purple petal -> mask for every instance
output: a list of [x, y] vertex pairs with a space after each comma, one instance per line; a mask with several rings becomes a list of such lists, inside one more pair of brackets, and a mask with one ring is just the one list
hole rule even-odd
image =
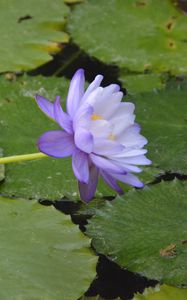
[[82, 183], [83, 183], [87, 184], [89, 180], [89, 170], [88, 159], [88, 155], [85, 153], [77, 149], [76, 149], [73, 154], [72, 161], [72, 165], [74, 173], [78, 180], [79, 181]]
[[36, 95], [35, 98], [38, 105], [41, 110], [49, 117], [54, 120], [55, 120], [54, 113], [54, 104], [50, 102], [50, 101], [43, 97], [39, 95]]
[[80, 196], [83, 201], [88, 202], [93, 198], [95, 193], [98, 181], [98, 168], [97, 168], [92, 164], [90, 168], [89, 169], [90, 173], [89, 174], [89, 179], [88, 184], [81, 183], [79, 180], [78, 184], [79, 188]]
[[38, 141], [38, 147], [40, 151], [50, 156], [60, 158], [64, 157], [71, 156], [75, 148], [73, 137], [73, 135], [71, 135], [63, 131], [48, 131], [41, 136]]
[[79, 69], [74, 75], [71, 81], [68, 94], [67, 101], [67, 111], [69, 115], [73, 118], [79, 106], [81, 98], [83, 97], [84, 91], [84, 81], [85, 83], [84, 71], [83, 69]]
[[101, 170], [100, 173], [106, 183], [113, 189], [117, 191], [117, 193], [121, 194], [125, 193], [123, 191], [117, 183], [117, 181], [111, 176], [106, 172], [105, 172]]
[[142, 188], [144, 185], [137, 177], [129, 173], [125, 175], [117, 174], [112, 174], [112, 176], [116, 178], [116, 179], [125, 183], [131, 185], [135, 187]]
[[77, 129], [74, 136], [75, 143], [78, 148], [84, 152], [89, 153], [91, 153], [93, 149], [93, 137], [91, 133], [85, 129], [80, 127], [80, 128]]
[[101, 138], [98, 138], [94, 139], [94, 146], [93, 151], [95, 154], [104, 155], [104, 156], [109, 155], [115, 154], [121, 152], [122, 150], [123, 152], [124, 146], [115, 141], [110, 140]]
[[60, 102], [60, 98], [58, 95], [54, 104], [54, 115], [57, 122], [64, 130], [71, 134], [72, 132], [73, 134], [72, 122], [68, 114], [65, 113], [62, 108]]
[[92, 153], [88, 156], [90, 156], [90, 158], [95, 165], [99, 168], [104, 170], [108, 172], [123, 174], [126, 173], [122, 167], [117, 165], [110, 160], [101, 156], [96, 155]]

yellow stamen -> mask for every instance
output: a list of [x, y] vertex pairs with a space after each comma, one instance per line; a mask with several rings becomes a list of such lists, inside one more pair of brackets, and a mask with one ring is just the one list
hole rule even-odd
[[104, 119], [100, 116], [94, 113], [93, 113], [91, 117], [91, 120], [95, 121], [96, 120], [100, 120]]
[[108, 137], [108, 139], [113, 141], [116, 140], [116, 136], [115, 135], [111, 133]]

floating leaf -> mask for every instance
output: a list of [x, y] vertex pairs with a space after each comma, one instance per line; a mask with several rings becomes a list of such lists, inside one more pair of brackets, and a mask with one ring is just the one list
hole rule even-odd
[[123, 86], [124, 87], [128, 90], [126, 91], [132, 95], [139, 93], [145, 92], [149, 92], [160, 89], [164, 88], [165, 84], [164, 85], [164, 81], [162, 82], [161, 76], [156, 74], [142, 74], [130, 75], [121, 73], [120, 78], [119, 78]]
[[110, 299], [105, 299], [101, 297], [98, 295], [96, 296], [90, 297], [84, 296], [79, 300], [120, 300], [120, 298]]
[[160, 280], [162, 282], [174, 285], [181, 286], [187, 285], [187, 217], [186, 213], [187, 209], [187, 201], [186, 197], [187, 191], [187, 184], [176, 180], [172, 182], [165, 182], [137, 191], [130, 191], [123, 197], [118, 197], [114, 202], [107, 202], [105, 208], [98, 210], [96, 215], [92, 218], [87, 227], [87, 234], [93, 238], [93, 245], [98, 252], [111, 257], [117, 263], [121, 266], [135, 272], [152, 279]]
[[60, 213], [51, 206], [43, 206], [34, 201], [14, 200], [0, 197], [0, 243], [1, 247], [0, 256], [0, 263], [1, 267], [0, 274], [1, 279], [0, 284], [0, 298], [5, 300], [8, 299], [29, 299], [70, 300], [74, 300], [80, 297], [88, 288], [95, 275], [95, 267], [97, 259], [89, 249], [90, 241], [79, 231], [78, 227], [71, 222], [70, 217]]
[[85, 0], [65, 0], [63, 1], [67, 4], [75, 4], [83, 2]]
[[146, 147], [148, 150], [148, 156], [153, 162], [153, 164], [163, 170], [181, 173], [187, 173], [187, 106], [187, 81], [185, 80], [181, 82], [171, 82], [165, 90], [158, 91], [136, 95], [133, 99], [136, 105], [137, 122], [142, 125], [142, 133], [148, 140]]
[[1, 0], [0, 5], [0, 27], [1, 45], [0, 68], [0, 72], [11, 71], [20, 71], [33, 69], [51, 60], [50, 53], [55, 53], [61, 49], [60, 43], [68, 43], [68, 35], [62, 31], [65, 21], [64, 17], [66, 17], [69, 11], [68, 7], [60, 0], [51, 1], [49, 0], [28, 0], [30, 1], [20, 0], [16, 2], [13, 0]]
[[[106, 63], [112, 63], [117, 65], [121, 68], [125, 68], [137, 72], [142, 72], [146, 70], [150, 70], [154, 72], [164, 72], [169, 71], [174, 74], [187, 73], [187, 61], [186, 63], [187, 49], [186, 37], [187, 35], [186, 16], [180, 11], [176, 9], [173, 3], [169, 0], [161, 1], [163, 0], [140, 0], [108, 0], [106, 6], [106, 1], [102, 0], [89, 0], [75, 7], [70, 17], [69, 24], [69, 30], [74, 42], [91, 55]], [[82, 26], [82, 20], [84, 20], [84, 26]]]
[[86, 204], [87, 203], [81, 203], [81, 205], [78, 211], [76, 211], [75, 215], [87, 217], [91, 217], [91, 216], [95, 215], [95, 214], [98, 209], [102, 209], [105, 205], [106, 201], [105, 199], [93, 199], [90, 203]]
[[[10, 82], [0, 77], [1, 92], [0, 101], [1, 108], [0, 113], [1, 124], [0, 122], [1, 144], [4, 149], [4, 155], [7, 156], [22, 154], [33, 153], [38, 152], [36, 144], [40, 135], [49, 130], [59, 129], [59, 127], [42, 113], [38, 107], [34, 99], [35, 94], [39, 94], [53, 101], [57, 95], [61, 95], [63, 100], [67, 99], [66, 98], [69, 82], [63, 78], [28, 77], [26, 76], [15, 81]], [[71, 159], [67, 158], [59, 159], [54, 159], [50, 157], [41, 159], [36, 161], [31, 161], [6, 165], [6, 179], [1, 185], [0, 189], [1, 193], [7, 196], [13, 196], [37, 199], [47, 199], [56, 200], [61, 199], [64, 195], [68, 198], [79, 199], [78, 193], [77, 182], [73, 174], [71, 164]], [[117, 194], [109, 188], [102, 182], [99, 184], [97, 196], [102, 197], [104, 195], [108, 196]], [[65, 100], [61, 104], [65, 107]]]
[[154, 288], [146, 288], [143, 294], [139, 294], [139, 293], [134, 296], [133, 300], [177, 300], [175, 299], [186, 300], [187, 298], [187, 289], [182, 288], [178, 288], [170, 286], [165, 285], [159, 286], [159, 285]]
[[[5, 177], [5, 169], [4, 165], [0, 164], [0, 181], [2, 181]], [[2, 157], [2, 153], [3, 153], [2, 149], [0, 147], [0, 157]]]
[[[111, 198], [112, 194], [110, 197], [105, 197], [105, 199], [97, 198], [93, 199], [90, 203], [86, 203], [82, 202], [78, 211], [76, 211], [75, 215], [80, 216], [84, 218], [88, 218], [94, 215], [95, 215], [96, 212], [104, 207], [107, 200], [112, 200]], [[148, 166], [147, 166], [143, 168], [143, 172], [137, 175], [139, 175], [138, 177], [146, 184], [150, 183], [154, 181], [160, 172], [160, 175], [163, 175], [163, 172], [160, 170], [156, 168]], [[123, 189], [126, 192], [134, 188], [130, 186], [125, 184], [119, 183], [120, 185]], [[101, 186], [104, 191], [104, 187], [101, 182], [100, 184]], [[106, 191], [106, 195], [108, 195], [107, 193]]]

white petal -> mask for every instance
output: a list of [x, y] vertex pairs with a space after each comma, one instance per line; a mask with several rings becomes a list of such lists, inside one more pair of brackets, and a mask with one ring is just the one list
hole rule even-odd
[[93, 153], [100, 155], [106, 156], [109, 155], [117, 153], [122, 151], [123, 150], [123, 146], [117, 142], [115, 141], [105, 139], [101, 138], [98, 138], [94, 139]]
[[94, 104], [99, 98], [100, 100], [103, 90], [103, 88], [101, 87], [99, 87], [97, 88], [90, 93], [87, 98], [85, 102], [83, 103], [86, 103], [92, 106], [94, 106]]
[[140, 155], [138, 156], [123, 158], [121, 160], [124, 164], [126, 163], [130, 164], [143, 165], [150, 165], [151, 163], [152, 162], [143, 155]]
[[114, 124], [114, 134], [116, 135], [120, 135], [125, 129], [134, 124], [135, 116], [133, 113], [134, 109], [134, 104], [130, 103], [120, 103], [118, 110], [116, 111], [110, 120], [111, 123]]
[[113, 118], [117, 118], [121, 117], [120, 118], [125, 116], [129, 114], [132, 115], [134, 111], [135, 107], [135, 105], [133, 103], [129, 102], [123, 102], [119, 104], [121, 105], [120, 106], [118, 110], [118, 112], [117, 110], [113, 116]]
[[[125, 171], [130, 172], [140, 173], [143, 170], [138, 167], [134, 165], [150, 165], [151, 163], [151, 161], [144, 156], [143, 155], [141, 156], [125, 158], [112, 159], [113, 162], [119, 166], [123, 167]], [[111, 159], [111, 156], [108, 155], [109, 159]]]
[[101, 75], [97, 75], [95, 78], [88, 87], [84, 94], [84, 95], [81, 101], [81, 105], [85, 100], [86, 102], [87, 98], [90, 94], [90, 93], [100, 86], [101, 81], [103, 80], [103, 76]]
[[108, 138], [108, 137], [111, 133], [113, 128], [109, 122], [105, 120], [94, 120], [96, 121], [91, 121], [90, 126], [90, 131], [93, 135], [94, 137], [101, 138]]
[[147, 151], [146, 149], [130, 149], [126, 148], [128, 149], [123, 150], [121, 153], [113, 155], [113, 159], [120, 158], [124, 158], [128, 157], [128, 158], [130, 157], [142, 155], [148, 152]]
[[142, 172], [142, 168], [141, 170], [139, 167], [132, 165], [130, 165], [130, 164], [119, 161], [117, 162], [116, 160], [115, 163], [123, 167], [126, 172], [133, 172], [138, 173]]
[[117, 92], [120, 90], [120, 86], [117, 84], [111, 84], [105, 87], [104, 88], [104, 94], [107, 95]]
[[100, 99], [94, 103], [93, 107], [94, 109], [94, 113], [103, 117], [103, 119], [105, 119], [109, 120], [111, 116], [115, 113], [116, 110], [118, 110], [120, 102], [123, 96], [123, 93], [121, 92], [116, 92], [116, 93], [108, 95], [109, 94], [102, 95]]
[[147, 145], [147, 139], [143, 136], [139, 134], [140, 128], [141, 127], [137, 124], [136, 124], [129, 127], [124, 131], [121, 132], [118, 136], [118, 141], [124, 145], [124, 146], [129, 147], [135, 147], [142, 148], [146, 143]]

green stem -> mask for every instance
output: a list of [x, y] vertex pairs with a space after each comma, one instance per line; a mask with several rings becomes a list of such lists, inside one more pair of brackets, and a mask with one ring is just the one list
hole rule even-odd
[[29, 160], [32, 160], [40, 158], [49, 157], [45, 154], [40, 152], [38, 153], [29, 154], [21, 155], [17, 155], [13, 156], [5, 157], [0, 158], [0, 164], [4, 164], [17, 162]]

